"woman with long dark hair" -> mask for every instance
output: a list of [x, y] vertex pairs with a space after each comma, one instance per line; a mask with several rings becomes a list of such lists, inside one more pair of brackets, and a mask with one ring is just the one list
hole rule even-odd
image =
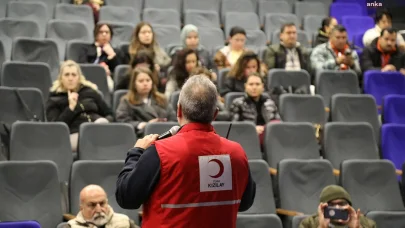
[[172, 93], [176, 91], [180, 90], [192, 71], [199, 65], [199, 59], [197, 51], [192, 49], [184, 49], [179, 51], [175, 60], [174, 66], [173, 70], [169, 73], [169, 80], [166, 85], [165, 95], [169, 99]]

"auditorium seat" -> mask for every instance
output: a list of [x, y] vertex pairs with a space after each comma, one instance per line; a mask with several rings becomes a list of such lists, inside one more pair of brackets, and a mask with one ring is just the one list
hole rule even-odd
[[324, 3], [320, 1], [318, 2], [305, 2], [307, 1], [300, 2], [296, 1], [294, 7], [294, 11], [296, 16], [297, 16], [300, 23], [301, 24], [303, 23], [305, 16], [310, 15], [317, 15], [325, 17], [328, 15], [327, 10], [327, 8]]
[[334, 122], [366, 122], [370, 123], [373, 128], [375, 137], [378, 144], [380, 140], [380, 124], [378, 116], [377, 109], [374, 98], [372, 96], [365, 94], [360, 94], [356, 95], [352, 94], [337, 94], [332, 96], [331, 107], [331, 120]]
[[177, 106], [179, 99], [180, 91], [174, 91], [171, 95], [169, 101], [172, 106], [173, 110], [175, 110], [176, 114], [177, 112]]
[[[249, 47], [261, 47], [266, 46], [267, 42], [267, 38], [265, 34], [262, 30], [258, 29], [259, 30], [247, 30], [246, 33], [246, 41], [245, 45]], [[254, 48], [250, 48], [248, 49], [252, 49]]]
[[[287, 210], [298, 212], [309, 215], [313, 214], [316, 209], [319, 205], [319, 196], [324, 187], [329, 185], [336, 184], [336, 182], [331, 163], [329, 161], [317, 159], [313, 160], [285, 159], [278, 164], [277, 173], [278, 175], [277, 179], [280, 208]], [[284, 217], [283, 224], [289, 224], [288, 228], [291, 226], [293, 217], [289, 216]]]
[[219, 14], [220, 4], [221, 4], [221, 0], [203, 0], [205, 1], [197, 0], [183, 0], [183, 10], [184, 12], [188, 10], [193, 10], [210, 11], [214, 11], [218, 14]]
[[51, 73], [48, 64], [44, 63], [37, 63], [15, 62], [6, 62], [3, 66], [1, 76], [1, 85], [9, 87], [30, 88], [38, 88], [42, 93], [44, 101], [47, 101], [49, 93], [49, 90], [52, 84]]
[[144, 9], [151, 8], [169, 9], [173, 9], [177, 11], [178, 12], [182, 12], [181, 8], [182, 4], [182, 1], [180, 0], [167, 0], [163, 1], [159, 0], [144, 0]]
[[[0, 73], [3, 65], [3, 64], [6, 60], [6, 55], [4, 46], [2, 41], [0, 39]], [[1, 82], [0, 84], [1, 86]]]
[[80, 67], [82, 72], [86, 79], [92, 82], [97, 85], [98, 89], [103, 95], [104, 99], [108, 106], [112, 105], [111, 104], [111, 96], [108, 85], [107, 80], [107, 75], [105, 70], [101, 65], [97, 64], [92, 64], [88, 63], [90, 64], [80, 64]]
[[13, 40], [19, 37], [41, 38], [39, 26], [37, 22], [29, 20], [17, 19], [4, 18], [0, 20], [0, 39], [3, 44], [3, 46], [5, 53], [5, 59], [10, 61], [12, 53]]
[[288, 13], [286, 14], [292, 13], [292, 8], [290, 4], [286, 1], [274, 1], [260, 0], [258, 3], [258, 14], [260, 19], [260, 23], [263, 25], [265, 21], [265, 15], [269, 13]]
[[129, 149], [133, 147], [137, 139], [132, 125], [125, 123], [112, 123], [104, 124], [84, 123], [80, 125], [79, 135], [78, 152], [79, 160], [124, 160]]
[[[220, 46], [224, 46], [225, 40], [224, 32], [219, 28], [213, 27], [210, 28], [206, 27], [199, 27], [199, 36], [200, 44], [201, 44], [206, 48], [210, 50], [214, 49], [216, 47]], [[230, 34], [226, 34], [227, 37]]]
[[315, 135], [315, 130], [312, 124], [308, 123], [293, 123], [283, 122], [281, 123], [271, 123], [267, 125], [265, 130], [264, 149], [266, 160], [271, 168], [276, 169], [279, 162], [285, 159], [320, 159], [319, 148]]
[[106, 7], [107, 6], [115, 6], [126, 7], [130, 7], [134, 9], [135, 10], [141, 10], [143, 6], [143, 0], [105, 0]]
[[57, 44], [54, 40], [48, 39], [24, 38], [16, 38], [13, 43], [12, 54], [12, 61], [33, 62], [38, 62], [47, 63], [51, 70], [51, 74], [52, 80], [56, 80], [58, 76], [59, 71], [60, 57]]
[[162, 48], [167, 46], [170, 45], [177, 44], [181, 44], [180, 37], [180, 30], [179, 26], [169, 25], [159, 25], [155, 24], [154, 26], [153, 24], [153, 30], [155, 34], [156, 37], [155, 37], [157, 41]]
[[284, 88], [288, 88], [289, 86], [297, 88], [302, 87], [304, 87], [309, 94], [310, 78], [310, 76], [308, 72], [304, 70], [294, 71], [287, 71], [283, 69], [272, 69], [268, 72], [268, 76], [267, 85], [268, 89], [271, 89], [279, 86], [283, 86]]
[[[59, 0], [34, 0], [37, 2], [44, 2], [47, 7], [47, 14], [45, 15], [48, 20], [54, 17], [54, 12], [56, 5], [61, 1]], [[19, 0], [17, 1], [26, 2], [32, 2], [32, 0]]]
[[53, 161], [57, 165], [60, 181], [66, 184], [68, 183], [73, 159], [72, 151], [69, 138], [70, 133], [67, 125], [62, 122], [15, 122], [12, 126], [11, 132], [10, 153], [10, 160], [19, 161], [49, 160]]
[[56, 164], [51, 161], [5, 161], [0, 163], [0, 196], [1, 200], [0, 217], [0, 221], [12, 221], [35, 220], [43, 227], [56, 227], [62, 220], [61, 198], [59, 181]]
[[8, 4], [7, 9], [7, 18], [14, 19], [20, 19], [25, 20], [34, 21], [38, 24], [40, 33], [40, 37], [45, 37], [46, 25], [49, 18], [48, 18], [43, 15], [47, 15], [47, 5], [43, 2], [37, 1], [29, 2], [17, 1], [13, 1]]
[[67, 41], [73, 40], [77, 40], [85, 42], [91, 42], [94, 40], [93, 33], [87, 29], [86, 23], [79, 21], [64, 21], [55, 19], [49, 21], [47, 25], [47, 38], [54, 40], [57, 44], [60, 61], [64, 61], [66, 52], [66, 45]]
[[[322, 21], [325, 17], [324, 16], [314, 15], [306, 15], [304, 18], [303, 26], [305, 31], [309, 34], [311, 35], [315, 33], [318, 33], [319, 28], [322, 23]], [[312, 36], [311, 39], [312, 41]], [[313, 42], [315, 41], [314, 39]]]
[[236, 98], [243, 97], [245, 94], [245, 92], [229, 92], [225, 95], [224, 100], [225, 98], [225, 102], [224, 102], [226, 110], [230, 110], [231, 106], [232, 106], [233, 102]]
[[392, 72], [370, 71], [366, 71], [364, 74], [364, 93], [371, 94], [375, 99], [378, 106], [381, 106], [382, 104], [383, 97], [390, 94], [405, 95], [405, 77], [401, 73], [397, 72]]
[[[93, 31], [94, 29], [94, 19], [92, 10], [90, 6], [86, 5], [64, 4], [57, 4], [57, 5], [55, 9], [55, 19], [66, 21], [81, 21], [85, 23], [89, 31]], [[120, 0], [123, 1], [125, 0]]]
[[178, 126], [178, 123], [176, 122], [158, 122], [154, 123], [150, 123], [146, 124], [144, 131], [144, 135], [155, 134], [162, 134], [168, 131], [174, 126]]
[[9, 2], [14, 1], [16, 0], [3, 0], [1, 1], [0, 2], [0, 18], [5, 18], [7, 15], [7, 6]]
[[375, 24], [375, 23], [372, 17], [366, 16], [352, 15], [354, 16], [343, 16], [341, 21], [342, 25], [346, 28], [348, 35], [347, 37], [349, 42], [353, 40], [355, 34], [363, 34], [369, 29], [374, 28]]
[[[256, 127], [254, 123], [248, 122], [222, 122], [213, 122], [212, 124], [215, 130], [219, 134], [223, 137], [225, 137], [229, 129], [229, 135], [228, 139], [239, 143], [245, 151], [248, 159], [262, 159], [262, 157], [260, 145], [259, 138], [256, 131]], [[231, 123], [232, 125], [230, 129], [229, 128]]]
[[220, 19], [219, 15], [216, 11], [210, 10], [212, 11], [203, 10], [199, 10], [189, 9], [184, 12], [184, 23], [185, 25], [190, 24], [197, 26], [198, 28], [202, 27], [213, 28], [219, 28], [220, 26]]
[[256, 190], [255, 199], [253, 204], [247, 211], [238, 213], [241, 214], [255, 215], [260, 214], [276, 214], [276, 206], [274, 198], [272, 183], [272, 179], [270, 177], [268, 165], [264, 160], [250, 160], [249, 163], [250, 170], [252, 177], [256, 184]]
[[118, 90], [114, 91], [113, 95], [112, 110], [115, 115], [115, 113], [122, 97], [127, 94], [128, 90]]
[[[229, 36], [230, 32], [233, 27], [238, 26], [246, 30], [246, 31], [251, 30], [260, 30], [260, 25], [259, 18], [256, 13], [252, 12], [227, 12], [225, 16], [223, 17], [225, 18], [224, 25], [224, 31], [227, 36]], [[244, 2], [248, 2], [249, 1], [241, 0]], [[228, 0], [232, 2], [235, 0]]]
[[[364, 47], [363, 39], [364, 33], [356, 33], [358, 34], [354, 34], [353, 39], [353, 43], [357, 49], [358, 48], [363, 49]], [[359, 54], [358, 52], [358, 55], [359, 56], [362, 56], [360, 55]], [[349, 41], [350, 43], [350, 40]]]
[[80, 56], [84, 49], [93, 44], [93, 42], [87, 42], [75, 40], [70, 40], [72, 41], [68, 41], [66, 45], [66, 59], [68, 60], [72, 60], [78, 63], [84, 63], [79, 61]]
[[381, 128], [381, 150], [382, 158], [392, 161], [397, 169], [401, 169], [403, 164], [405, 163], [405, 154], [403, 150], [405, 147], [405, 124], [384, 124]]
[[380, 157], [377, 143], [374, 136], [374, 132], [372, 127], [369, 123], [363, 122], [354, 122], [350, 123], [340, 122], [332, 122], [326, 124], [324, 128], [322, 145], [324, 158], [330, 161], [335, 169], [340, 169], [341, 162], [352, 159], [379, 159]]
[[64, 223], [60, 223], [57, 227], [58, 228], [66, 228], [67, 222], [62, 222]]
[[341, 186], [347, 190], [351, 197], [354, 208], [359, 208], [362, 213], [366, 214], [371, 211], [405, 211], [404, 205], [402, 201], [401, 195], [394, 165], [390, 161], [384, 160], [348, 160], [341, 163], [340, 178]]
[[330, 5], [330, 16], [336, 18], [339, 24], [343, 23], [342, 22], [342, 17], [345, 16], [359, 16], [363, 15], [363, 10], [361, 6], [357, 3], [341, 3], [335, 2]]
[[382, 115], [383, 119], [383, 123], [405, 124], [405, 95], [385, 95], [383, 99], [383, 110]]
[[101, 21], [105, 21], [118, 22], [118, 23], [122, 22], [134, 24], [138, 24], [141, 20], [141, 15], [140, 9], [134, 9], [133, 7], [121, 6], [117, 6], [107, 5], [102, 7], [101, 6], [99, 13], [100, 14], [99, 19]]
[[[228, 19], [226, 18], [228, 13], [232, 12], [235, 13], [255, 13], [256, 11], [254, 5], [255, 4], [251, 1], [239, 0], [222, 0], [221, 5], [221, 18], [222, 22], [227, 22]], [[228, 32], [225, 33], [228, 34]]]
[[70, 183], [70, 197], [71, 213], [75, 215], [79, 212], [80, 208], [80, 191], [88, 185], [93, 184], [101, 186], [105, 191], [107, 195], [108, 199], [108, 204], [113, 208], [114, 212], [126, 214], [138, 224], [138, 210], [126, 210], [121, 208], [116, 201], [115, 195], [116, 185], [117, 178], [120, 172], [124, 165], [124, 161], [120, 159], [120, 161], [116, 160], [102, 161], [77, 161], [73, 163]]
[[316, 94], [320, 94], [324, 99], [326, 107], [330, 107], [331, 101], [331, 97], [336, 94], [359, 94], [360, 92], [358, 77], [355, 72], [351, 71], [339, 71], [327, 70], [323, 70], [316, 73], [315, 82]]
[[41, 225], [36, 221], [17, 221], [13, 222], [0, 222], [0, 228], [41, 228]]
[[309, 122], [313, 124], [317, 124], [324, 125], [326, 121], [325, 105], [322, 96], [318, 95], [313, 96], [308, 94], [282, 94], [279, 99], [280, 100], [279, 107], [279, 112], [282, 120], [286, 122]]
[[376, 222], [377, 227], [405, 227], [405, 211], [372, 211], [366, 214], [366, 216]]
[[[0, 87], [0, 108], [0, 121], [10, 125], [16, 121], [30, 121], [34, 119], [37, 119], [43, 122], [46, 120], [44, 103], [42, 94], [40, 90], [35, 88], [18, 88]], [[22, 99], [29, 109], [25, 110], [24, 106], [19, 99], [16, 91], [17, 89]]]
[[230, 68], [223, 68], [218, 71], [217, 78], [217, 87], [219, 91], [221, 91], [225, 88], [225, 84], [226, 78], [227, 78], [230, 71]]
[[145, 21], [149, 23], [153, 26], [157, 24], [158, 25], [168, 25], [173, 26], [180, 27], [181, 22], [180, 21], [180, 15], [178, 11], [173, 9], [168, 9], [152, 8], [148, 8], [143, 10], [143, 21]]
[[272, 228], [283, 228], [282, 223], [280, 219], [277, 215], [273, 214], [254, 214], [248, 215], [242, 214], [238, 214], [236, 224], [236, 228], [264, 228], [269, 227], [270, 223]]

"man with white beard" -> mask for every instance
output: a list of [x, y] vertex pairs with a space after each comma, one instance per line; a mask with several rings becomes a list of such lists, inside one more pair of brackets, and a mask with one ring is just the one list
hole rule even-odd
[[140, 228], [135, 225], [133, 221], [128, 218], [128, 216], [118, 213], [114, 213], [113, 209], [109, 206], [107, 196], [103, 188], [97, 185], [87, 185], [80, 193], [80, 211], [77, 216], [73, 219], [69, 221], [67, 226], [73, 228], [81, 228], [85, 227], [90, 228], [107, 228], [111, 227], [130, 228]]

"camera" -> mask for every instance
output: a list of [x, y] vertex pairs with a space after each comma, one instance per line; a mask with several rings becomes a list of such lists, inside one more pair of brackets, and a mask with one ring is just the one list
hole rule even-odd
[[349, 216], [349, 214], [347, 210], [345, 209], [333, 207], [326, 207], [324, 210], [324, 218], [330, 219], [333, 220], [339, 220], [339, 219], [344, 221], [348, 220]]

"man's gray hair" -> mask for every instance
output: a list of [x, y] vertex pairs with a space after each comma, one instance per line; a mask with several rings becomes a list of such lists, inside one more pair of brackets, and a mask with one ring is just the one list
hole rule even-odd
[[206, 76], [202, 75], [196, 75], [189, 78], [183, 86], [180, 93], [179, 100], [184, 117], [191, 122], [204, 123], [211, 123], [214, 119], [214, 115], [216, 111], [217, 107], [217, 88]]

